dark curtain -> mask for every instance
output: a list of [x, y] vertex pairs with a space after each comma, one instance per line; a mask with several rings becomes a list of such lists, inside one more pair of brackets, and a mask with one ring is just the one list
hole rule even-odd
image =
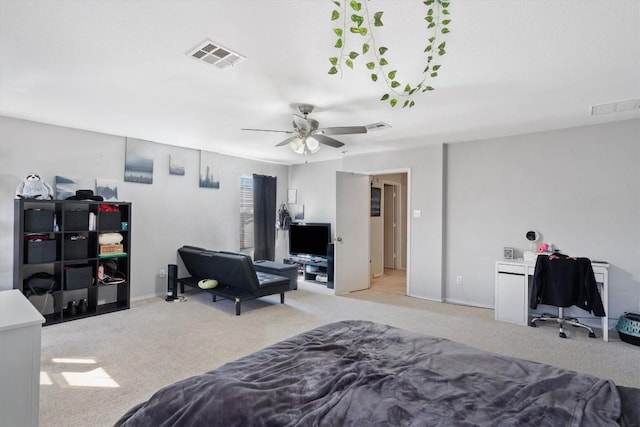
[[254, 260], [274, 260], [275, 256], [276, 220], [276, 198], [277, 178], [268, 176], [253, 174], [253, 181], [254, 224]]

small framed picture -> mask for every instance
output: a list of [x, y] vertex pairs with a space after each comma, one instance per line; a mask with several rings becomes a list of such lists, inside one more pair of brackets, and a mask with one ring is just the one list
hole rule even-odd
[[296, 204], [297, 202], [297, 190], [295, 189], [288, 189], [288, 204]]
[[371, 199], [370, 216], [374, 217], [381, 216], [381, 189], [376, 187], [371, 187]]

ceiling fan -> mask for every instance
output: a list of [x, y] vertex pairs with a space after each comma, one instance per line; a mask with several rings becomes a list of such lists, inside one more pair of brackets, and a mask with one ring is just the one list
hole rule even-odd
[[328, 127], [320, 128], [318, 121], [307, 116], [313, 111], [314, 105], [302, 104], [297, 107], [302, 115], [293, 113], [293, 130], [276, 130], [264, 129], [244, 128], [241, 130], [255, 131], [288, 133], [294, 135], [277, 144], [276, 146], [283, 146], [288, 144], [294, 152], [301, 154], [316, 153], [320, 148], [320, 144], [326, 145], [337, 148], [344, 146], [344, 143], [326, 135], [337, 135], [358, 134], [367, 133], [367, 128], [364, 126]]

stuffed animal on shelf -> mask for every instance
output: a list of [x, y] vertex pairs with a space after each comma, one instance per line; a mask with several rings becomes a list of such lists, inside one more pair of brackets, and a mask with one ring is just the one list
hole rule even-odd
[[16, 190], [16, 198], [48, 200], [52, 200], [54, 195], [53, 188], [36, 173], [29, 173], [23, 182], [19, 184]]

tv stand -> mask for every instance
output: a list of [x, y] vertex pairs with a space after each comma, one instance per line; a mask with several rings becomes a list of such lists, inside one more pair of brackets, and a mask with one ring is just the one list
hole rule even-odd
[[309, 256], [301, 256], [291, 255], [287, 258], [284, 259], [284, 263], [291, 264], [297, 264], [301, 270], [305, 281], [315, 282], [317, 283], [326, 284], [327, 288], [333, 289], [333, 257], [331, 253], [330, 256], [325, 257]]

